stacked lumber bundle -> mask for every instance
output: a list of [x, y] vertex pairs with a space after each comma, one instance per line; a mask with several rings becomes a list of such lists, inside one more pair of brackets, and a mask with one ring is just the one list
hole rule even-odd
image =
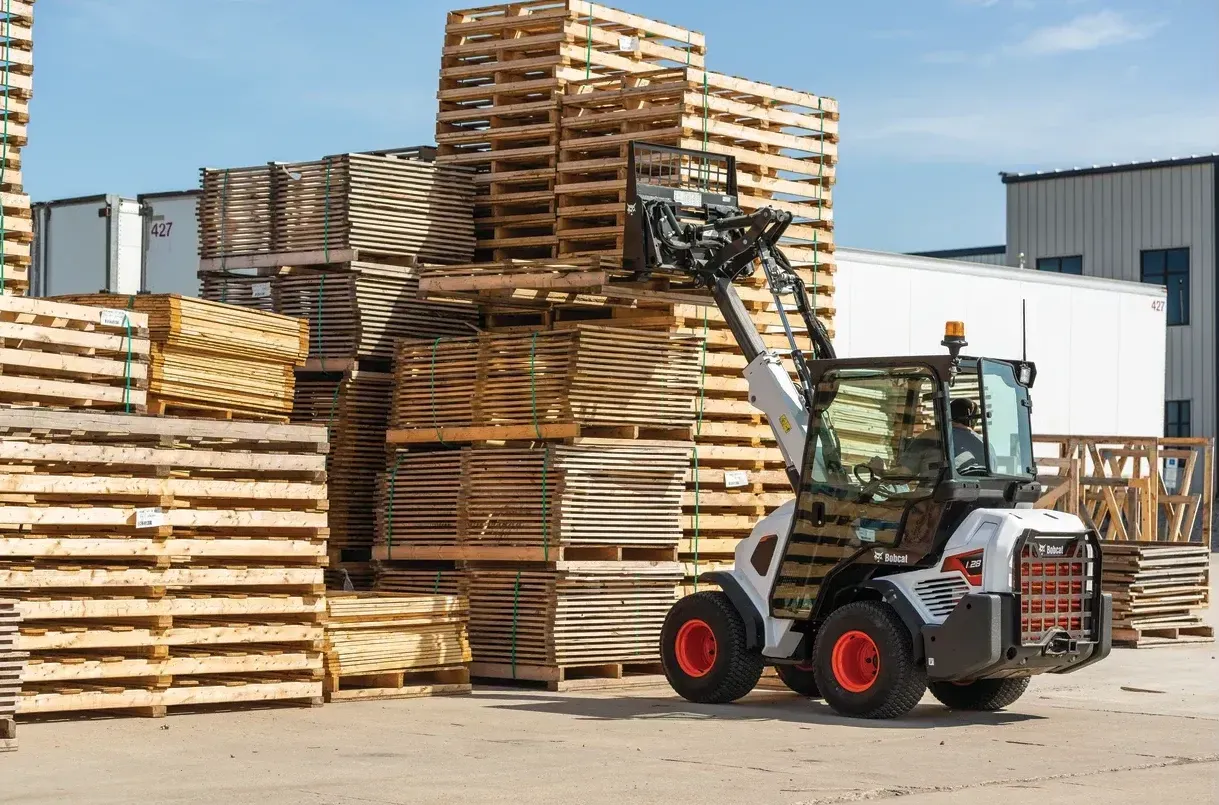
[[17, 602], [10, 600], [0, 600], [0, 752], [16, 750], [17, 746], [15, 717], [17, 702], [20, 695], [22, 674], [27, 657], [25, 653], [17, 651], [17, 645], [21, 615], [17, 608]]
[[142, 413], [147, 403], [150, 351], [148, 316], [141, 312], [98, 308], [39, 299], [0, 294], [0, 404], [9, 405], [88, 408]]
[[665, 617], [675, 601], [675, 586], [681, 575], [674, 563], [628, 562], [560, 562], [549, 568], [473, 567], [469, 570], [470, 634], [475, 661], [471, 668], [473, 676], [545, 682], [550, 690], [564, 690], [641, 676], [650, 683], [662, 679], [659, 661], [660, 632]]
[[231, 305], [170, 294], [127, 296], [100, 294], [57, 297], [63, 301], [103, 308], [132, 310], [147, 317], [149, 336], [152, 342], [148, 384], [149, 410], [156, 414], [213, 416], [285, 421], [292, 408], [295, 367], [303, 364], [308, 347], [308, 334], [304, 323], [294, 319]]
[[703, 68], [706, 49], [703, 34], [580, 0], [537, 0], [449, 12], [441, 63], [437, 125], [438, 163], [475, 167], [478, 192], [476, 203], [478, 247], [483, 259], [543, 258], [556, 256], [556, 186], [562, 103], [567, 84], [611, 71], [641, 71], [683, 65]]
[[33, 53], [32, 29], [34, 0], [7, 0], [0, 8], [0, 58], [4, 63], [0, 71], [0, 91], [3, 95], [0, 129], [0, 295], [20, 295], [28, 292], [33, 230], [30, 200], [23, 187], [21, 151], [28, 142], [29, 104], [32, 95]]
[[469, 171], [398, 155], [349, 153], [301, 163], [276, 163], [257, 167], [202, 170], [199, 209], [201, 256], [221, 270], [249, 265], [238, 258], [246, 256], [296, 255], [278, 265], [291, 265], [293, 260], [326, 263], [350, 261], [359, 253], [441, 263], [469, 262], [474, 252], [474, 228], [472, 216], [473, 183]]
[[467, 596], [465, 570], [454, 567], [452, 563], [427, 563], [373, 562], [375, 580], [374, 591], [430, 595]]
[[0, 597], [15, 599], [24, 618], [18, 648], [30, 653], [18, 714], [125, 710], [156, 716], [175, 706], [270, 701], [319, 701], [322, 693], [323, 573], [326, 557], [325, 429], [291, 425], [133, 416], [117, 414], [10, 409], [0, 413]]
[[471, 653], [467, 635], [468, 605], [465, 598], [445, 595], [408, 595], [389, 593], [331, 594], [327, 596], [328, 616], [326, 630], [326, 701], [402, 698], [470, 692], [469, 671]]
[[395, 385], [389, 442], [398, 443], [468, 441], [499, 438], [569, 438], [606, 428], [597, 435], [637, 439], [642, 432], [686, 440], [695, 416], [691, 401], [697, 389], [698, 353], [694, 340], [660, 333], [577, 325], [573, 329], [527, 333], [488, 333], [472, 338], [401, 342], [395, 366]]
[[[376, 482], [385, 465], [385, 438], [392, 382], [392, 374], [357, 369], [335, 374], [301, 374], [296, 385], [296, 399], [292, 414], [293, 423], [319, 425], [328, 428], [330, 446], [326, 466], [330, 501], [329, 513], [331, 564], [333, 568], [344, 561], [343, 553], [354, 549], [366, 552], [372, 547]], [[372, 569], [347, 567], [347, 571], [367, 581]]]
[[424, 301], [418, 298], [418, 273], [413, 267], [385, 266], [358, 262], [350, 264], [346, 270], [312, 270], [295, 272], [275, 278], [274, 292], [276, 312], [308, 321], [310, 368], [316, 370], [341, 369], [357, 360], [372, 359], [387, 365], [392, 360], [395, 340], [402, 338], [429, 338], [466, 335], [477, 329], [478, 309], [466, 303]]
[[[783, 245], [789, 259], [796, 263], [826, 261], [832, 246], [832, 213], [829, 195], [837, 156], [838, 108], [836, 101], [808, 93], [688, 67], [622, 72], [568, 83], [563, 101], [557, 194], [559, 256], [590, 254], [621, 255], [626, 204], [627, 156], [630, 141], [637, 140], [736, 157], [739, 202], [746, 211], [768, 206], [794, 214]], [[718, 178], [707, 165], [665, 166], [689, 173], [714, 191]]]
[[1195, 641], [1212, 641], [1215, 630], [1201, 617], [1209, 603], [1209, 580], [1210, 554], [1207, 544], [1109, 542], [1102, 543], [1102, 586], [1113, 595], [1113, 641], [1117, 644], [1135, 647]]

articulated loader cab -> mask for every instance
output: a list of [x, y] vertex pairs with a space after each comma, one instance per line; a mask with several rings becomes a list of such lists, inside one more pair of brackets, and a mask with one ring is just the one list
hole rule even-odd
[[[790, 213], [766, 207], [746, 212], [739, 206], [733, 157], [633, 142], [629, 151], [624, 266], [644, 277], [657, 273], [684, 275], [709, 289], [746, 360], [750, 401], [767, 415], [797, 496], [760, 521], [737, 549], [734, 569], [699, 577], [721, 588], [681, 598], [667, 617], [660, 644], [666, 676], [679, 695], [696, 702], [730, 702], [748, 693], [769, 664], [794, 691], [825, 699], [838, 712], [872, 718], [901, 716], [929, 689], [941, 702], [958, 709], [999, 709], [1017, 700], [1035, 673], [1075, 671], [1108, 656], [1112, 599], [1101, 592], [1100, 540], [1075, 516], [1032, 508], [1040, 493], [1032, 450], [1030, 389], [1037, 374], [1032, 363], [965, 357], [964, 325], [949, 321], [943, 342], [948, 354], [841, 360], [807, 302], [802, 279], [777, 245], [793, 220]], [[732, 286], [762, 267], [792, 348], [781, 353], [766, 346]], [[787, 310], [797, 312], [813, 356], [800, 349]]]

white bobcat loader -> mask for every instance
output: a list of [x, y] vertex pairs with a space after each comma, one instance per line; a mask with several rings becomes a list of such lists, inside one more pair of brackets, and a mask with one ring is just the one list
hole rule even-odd
[[[927, 689], [950, 709], [997, 710], [1018, 700], [1035, 673], [1069, 673], [1101, 660], [1110, 652], [1112, 602], [1102, 591], [1099, 537], [1075, 516], [1032, 508], [1039, 496], [1030, 429], [1032, 363], [962, 356], [964, 325], [948, 322], [942, 355], [838, 359], [826, 332], [809, 309], [801, 279], [776, 245], [792, 215], [767, 207], [746, 214], [738, 205], [733, 157], [634, 142], [629, 153], [625, 265], [643, 278], [654, 272], [687, 275], [709, 289], [748, 362], [749, 400], [767, 416], [785, 459], [796, 497], [760, 521], [736, 549], [734, 570], [704, 574], [699, 580], [720, 587], [679, 599], [665, 620], [661, 647], [666, 675], [675, 691], [692, 702], [727, 703], [747, 695], [769, 665], [794, 692], [821, 698], [841, 714], [872, 718], [901, 717], [918, 703]], [[784, 312], [789, 354], [766, 348], [732, 284], [760, 263], [781, 311], [796, 309], [814, 349], [811, 359], [802, 352]], [[785, 367], [784, 357], [794, 365], [796, 382]]]

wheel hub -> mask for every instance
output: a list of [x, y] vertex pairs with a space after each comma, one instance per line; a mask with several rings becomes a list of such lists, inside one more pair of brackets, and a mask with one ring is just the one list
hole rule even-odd
[[847, 691], [853, 693], [862, 693], [871, 688], [877, 678], [880, 666], [878, 649], [873, 639], [863, 631], [853, 630], [842, 634], [835, 643], [832, 651], [831, 664], [836, 681]]
[[717, 655], [717, 642], [713, 631], [707, 623], [700, 619], [691, 619], [683, 624], [677, 634], [674, 645], [677, 662], [683, 673], [696, 678], [704, 676], [713, 669]]

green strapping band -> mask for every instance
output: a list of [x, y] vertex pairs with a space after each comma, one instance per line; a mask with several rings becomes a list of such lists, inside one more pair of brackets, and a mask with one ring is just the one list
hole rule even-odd
[[[693, 544], [694, 562], [694, 591], [698, 592], [698, 569], [699, 555], [701, 486], [698, 447], [697, 442], [693, 449], [693, 465], [695, 477], [694, 534]], [[699, 388], [699, 401], [695, 435], [700, 437], [705, 405], [705, 382], [706, 372], [707, 338], [709, 330], [708, 311], [704, 305], [704, 315]]]
[[328, 156], [325, 160], [325, 188], [324, 211], [323, 254], [325, 263], [329, 263], [329, 233], [331, 201], [331, 160]]
[[386, 508], [386, 541], [388, 558], [392, 560], [393, 536], [393, 508], [396, 485], [396, 479], [401, 462], [406, 457], [407, 453], [399, 452], [390, 474]]
[[592, 50], [591, 35], [593, 24], [593, 20], [591, 8], [587, 20], [586, 45], [586, 79], [591, 78], [591, 56]]
[[532, 334], [531, 342], [530, 357], [530, 382], [531, 402], [532, 420], [538, 440], [543, 438], [539, 422], [537, 407], [536, 382], [535, 361], [536, 357], [537, 331]]
[[434, 595], [439, 593], [439, 591], [442, 575], [442, 570], [437, 570], [437, 571], [434, 583], [433, 592]]
[[443, 446], [448, 446], [444, 439], [442, 430], [438, 423], [436, 400], [436, 385], [435, 387], [437, 349], [442, 340], [442, 337], [437, 337], [433, 343], [431, 352], [430, 375], [430, 397], [433, 425], [438, 442]]
[[[334, 417], [336, 412], [342, 386], [342, 381], [340, 380], [336, 385], [330, 407], [327, 423], [328, 432], [330, 431], [333, 425]], [[333, 435], [330, 435], [331, 441], [333, 441]]]
[[[132, 342], [131, 326], [129, 316], [124, 312], [124, 322], [126, 333], [126, 356], [124, 370], [124, 413], [131, 413], [130, 391], [131, 393]], [[134, 310], [135, 296], [128, 296], [127, 311]]]
[[517, 631], [519, 610], [519, 600], [521, 571], [518, 570], [515, 577], [513, 597], [513, 613], [511, 631], [511, 657], [512, 679], [516, 678]]

